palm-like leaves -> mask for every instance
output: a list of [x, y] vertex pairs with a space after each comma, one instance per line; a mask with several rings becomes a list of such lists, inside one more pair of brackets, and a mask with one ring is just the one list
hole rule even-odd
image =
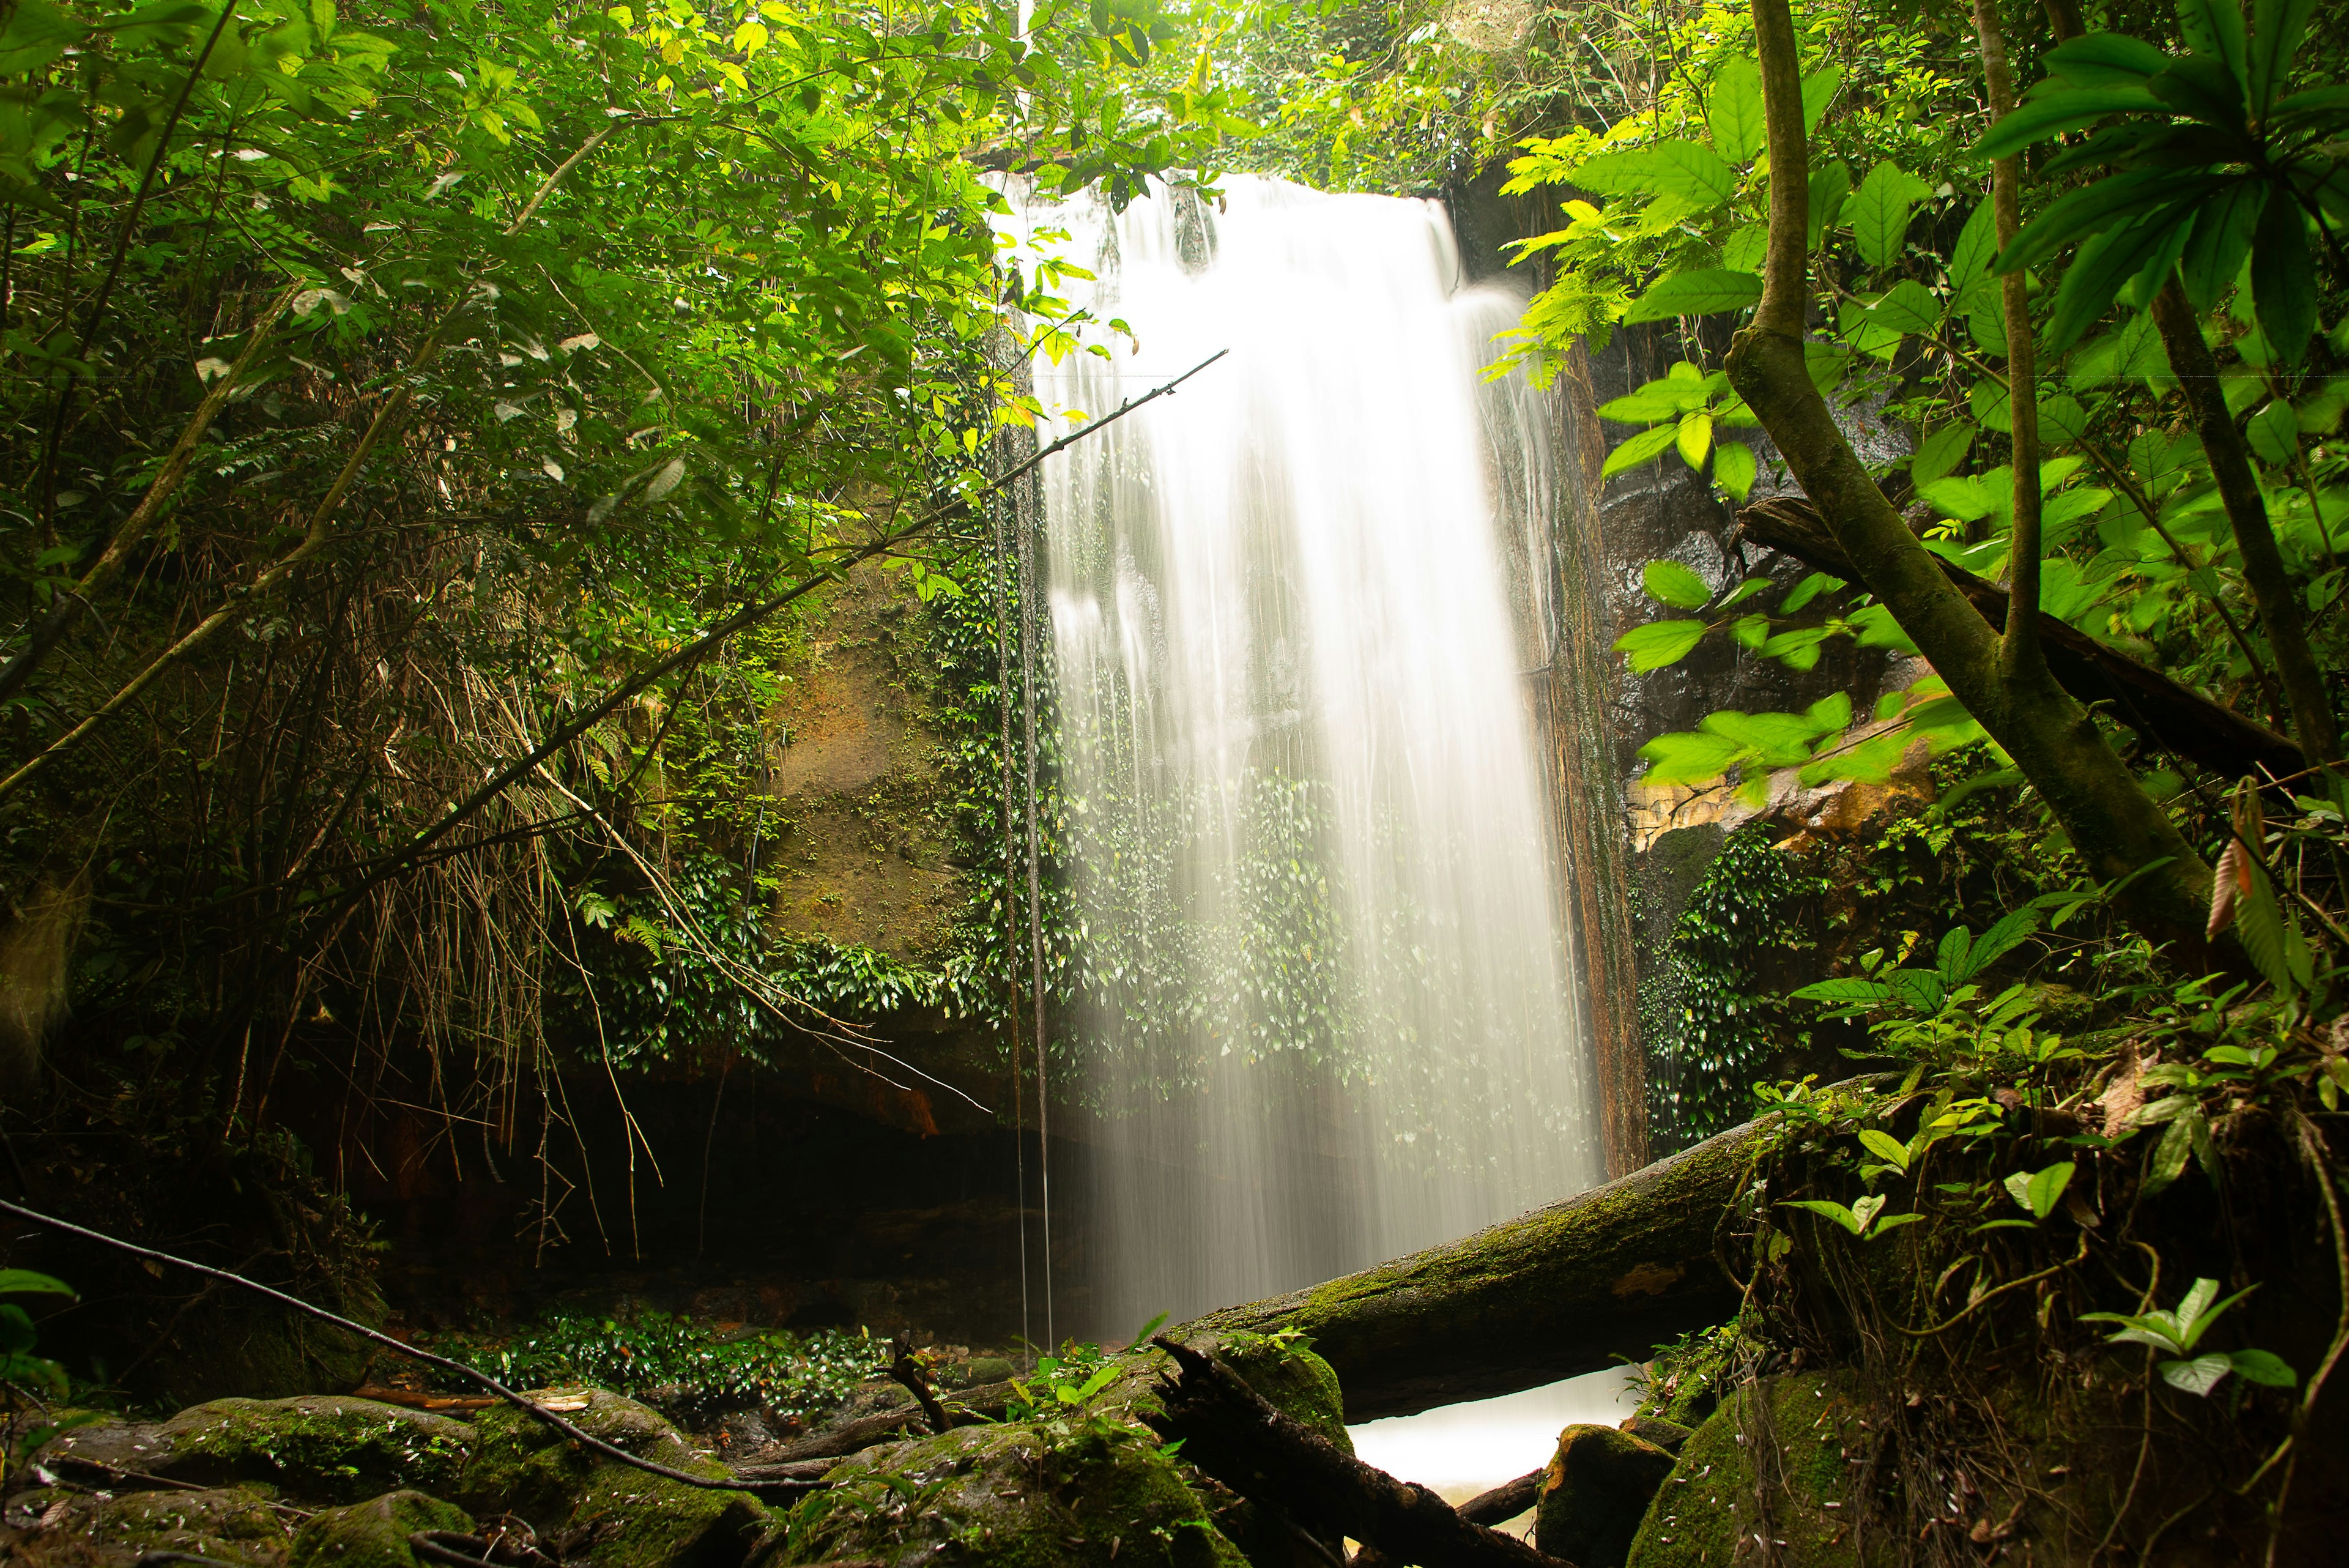
[[2098, 165], [2113, 172], [2050, 203], [1999, 255], [1993, 270], [2008, 274], [2075, 245], [2075, 255], [2058, 290], [2048, 347], [2058, 354], [2076, 341], [2123, 293], [2140, 308], [2175, 275], [2197, 309], [2209, 309], [2249, 262], [2258, 324], [2281, 358], [2296, 363], [2316, 327], [2317, 297], [2308, 230], [2313, 222], [2338, 262], [2340, 228], [2349, 223], [2349, 168], [2334, 142], [2349, 127], [2349, 88], [2334, 86], [2286, 94], [2290, 67], [2317, 0], [2256, 0], [2249, 32], [2237, 0], [2179, 0], [2178, 11], [2189, 52], [2180, 57], [2127, 36], [2098, 32], [2064, 42], [2046, 57], [2051, 75], [1987, 134], [1981, 151], [2002, 159], [2054, 135], [2099, 129], [2048, 162], [2044, 174]]

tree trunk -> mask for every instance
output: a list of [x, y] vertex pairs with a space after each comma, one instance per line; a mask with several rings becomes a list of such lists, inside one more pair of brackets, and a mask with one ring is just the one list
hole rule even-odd
[[1609, 1183], [1467, 1237], [1311, 1288], [1213, 1313], [1168, 1333], [1195, 1344], [1225, 1333], [1299, 1329], [1338, 1373], [1349, 1422], [1413, 1413], [1441, 1405], [1516, 1392], [1650, 1355], [1657, 1345], [1731, 1316], [1741, 1292], [1716, 1259], [1716, 1235], [1741, 1191], [1768, 1124], [1748, 1124]]
[[[1727, 360], [1730, 379], [1762, 422], [1868, 588], [1882, 601], [1965, 707], [2006, 750], [2059, 821], [2093, 877], [2114, 882], [2158, 861], [2161, 867], [2133, 880], [2117, 899], [2124, 915], [2147, 936], [2172, 944], [2184, 963], [2241, 963], [2231, 943], [2214, 954], [2204, 938], [2211, 872], [2107, 744], [2091, 715], [2057, 683], [2042, 659], [2002, 659], [2000, 639], [1909, 530], [1845, 440], [1804, 361], [1808, 305], [1807, 188], [1802, 178], [1772, 178], [1764, 295], [1751, 327], [1740, 333]], [[1801, 100], [1799, 51], [1786, 0], [1756, 0], [1754, 8], [1771, 166], [1776, 171], [1808, 167]]]

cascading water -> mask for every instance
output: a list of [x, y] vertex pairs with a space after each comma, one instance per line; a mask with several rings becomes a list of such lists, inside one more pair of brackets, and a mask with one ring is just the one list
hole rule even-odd
[[1088, 997], [1073, 1020], [1094, 1148], [1082, 1203], [1096, 1333], [1292, 1288], [1458, 1234], [1579, 1189], [1599, 1177], [1594, 1075], [1578, 1014], [1529, 680], [1546, 661], [1547, 423], [1539, 393], [1479, 374], [1522, 302], [1501, 290], [1464, 289], [1448, 221], [1434, 202], [1318, 192], [1268, 179], [1231, 178], [1219, 202], [1163, 189], [1115, 217], [1095, 205], [1029, 203], [1006, 228], [1094, 272], [1092, 312], [1131, 330], [1034, 369], [1043, 406], [1100, 413], [1227, 348], [1228, 359], [1049, 462], [1044, 472], [1043, 563], [1068, 810], [1062, 847], [1083, 921]]

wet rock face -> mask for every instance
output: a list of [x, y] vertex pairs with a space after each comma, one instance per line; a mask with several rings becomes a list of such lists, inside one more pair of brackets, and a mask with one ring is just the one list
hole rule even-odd
[[1664, 1448], [1615, 1427], [1576, 1425], [1566, 1428], [1543, 1479], [1537, 1516], [1536, 1542], [1544, 1553], [1578, 1564], [1577, 1568], [1622, 1568], [1651, 1501], [1674, 1468], [1673, 1457]]

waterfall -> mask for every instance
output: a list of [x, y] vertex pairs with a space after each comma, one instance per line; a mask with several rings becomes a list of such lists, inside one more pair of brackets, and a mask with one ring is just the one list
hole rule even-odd
[[1586, 1187], [1599, 1178], [1595, 1073], [1580, 1023], [1533, 688], [1547, 659], [1548, 407], [1519, 377], [1487, 383], [1479, 373], [1523, 302], [1504, 289], [1467, 287], [1442, 206], [1233, 177], [1220, 200], [1162, 188], [1115, 217], [1096, 203], [1021, 202], [1004, 224], [1024, 265], [1054, 252], [1094, 275], [1064, 286], [1100, 320], [1082, 348], [1033, 365], [1041, 404], [1097, 416], [1225, 348], [1228, 359], [1050, 462], [1042, 475], [1041, 557], [1065, 797], [1060, 844], [1083, 926], [1084, 999], [1064, 1023], [1091, 1154], [1077, 1202], [1092, 1297], [1073, 1314], [1100, 1334], [1311, 1282], [1470, 1231]]

